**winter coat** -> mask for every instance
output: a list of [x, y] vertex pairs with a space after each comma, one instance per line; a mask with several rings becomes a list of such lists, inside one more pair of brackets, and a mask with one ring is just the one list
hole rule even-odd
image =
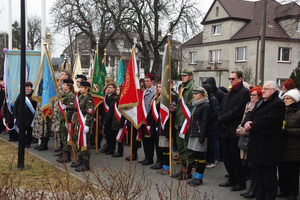
[[[150, 126], [150, 131], [151, 137], [158, 137], [158, 133], [160, 128], [161, 128], [160, 123], [161, 123], [159, 113], [160, 115], [160, 104], [159, 102], [155, 102], [156, 104], [156, 108], [159, 118], [158, 116], [157, 123], [155, 120], [153, 114], [153, 110], [151, 105], [150, 110], [147, 116], [146, 122], [147, 120], [147, 126]], [[157, 99], [156, 97], [155, 101]], [[152, 105], [152, 102], [151, 103]]]
[[104, 110], [103, 114], [104, 112], [103, 118], [104, 116], [103, 121], [106, 125], [104, 126], [109, 127], [111, 127], [112, 121], [114, 114], [114, 109], [115, 97], [115, 93], [111, 94], [110, 96], [106, 95], [105, 97], [105, 101], [108, 106], [109, 106], [109, 110], [107, 114]]
[[212, 92], [215, 97], [216, 97], [219, 102], [219, 104], [221, 104], [225, 96], [225, 94], [218, 88], [217, 88], [215, 80], [213, 77], [210, 77], [206, 79], [204, 83], [205, 84], [207, 83], [211, 85], [212, 87]]
[[235, 133], [236, 133], [236, 129], [240, 123], [242, 119], [244, 111], [245, 106], [250, 100], [249, 94], [249, 90], [244, 87], [242, 83], [241, 81], [240, 84], [234, 89], [227, 93], [227, 94], [222, 102], [220, 106], [218, 116], [219, 114], [218, 123], [221, 128], [220, 129], [220, 138], [225, 139], [232, 138], [236, 139], [238, 138]]
[[212, 94], [211, 93], [208, 97], [209, 101], [210, 109], [211, 110], [209, 120], [207, 126], [207, 130], [208, 134], [214, 134], [214, 130], [217, 126], [217, 119], [219, 118], [217, 118], [219, 107], [219, 103], [216, 97]]
[[240, 124], [239, 124], [237, 129], [240, 129], [240, 135], [238, 136], [249, 136], [247, 135], [250, 133], [245, 131], [243, 126], [241, 125], [242, 124], [247, 113], [251, 112], [253, 109], [255, 105], [255, 102], [248, 102], [245, 107], [245, 109], [243, 117]]
[[293, 104], [287, 107], [286, 106], [285, 115], [285, 119], [286, 123], [285, 128], [282, 133], [282, 152], [281, 161], [300, 161], [300, 112], [300, 108], [297, 104]]
[[[15, 104], [13, 108], [13, 117], [17, 119], [16, 121], [16, 125], [19, 126], [20, 120], [21, 117], [25, 117], [25, 126], [31, 126], [31, 124], [33, 120], [34, 116], [32, 112], [27, 105], [25, 101], [25, 114], [23, 114], [21, 113], [20, 100], [20, 94], [19, 94], [15, 102]], [[30, 93], [26, 95], [27, 97], [30, 101], [35, 111], [37, 104], [37, 102], [33, 100], [32, 100], [31, 96], [33, 91], [30, 92]]]
[[[187, 84], [186, 86], [183, 86], [182, 97], [184, 99], [185, 103], [190, 110], [193, 108], [191, 101], [192, 101], [193, 97], [193, 96], [192, 92], [195, 86], [196, 86], [194, 81], [192, 80], [190, 80]], [[185, 114], [184, 116], [183, 111], [181, 107], [180, 102], [178, 102], [178, 103], [175, 107], [175, 120], [174, 125], [176, 126], [180, 126], [180, 128], [183, 124], [185, 119]]]
[[203, 98], [204, 101], [200, 101], [202, 102], [196, 106], [195, 107], [192, 111], [192, 114], [189, 126], [188, 132], [188, 136], [191, 137], [199, 137], [200, 144], [201, 143], [203, 143], [205, 138], [207, 138], [208, 134], [207, 130], [206, 129], [209, 119], [210, 115], [210, 106], [208, 102], [208, 99], [206, 99], [206, 102]]
[[258, 101], [252, 111], [247, 114], [242, 125], [244, 125], [248, 121], [252, 121], [251, 128], [249, 131], [248, 154], [248, 162], [259, 165], [268, 166], [279, 166], [281, 147], [281, 134], [282, 124], [284, 119], [285, 109], [285, 105], [282, 100], [278, 97], [278, 93], [276, 90], [266, 101], [262, 98]]

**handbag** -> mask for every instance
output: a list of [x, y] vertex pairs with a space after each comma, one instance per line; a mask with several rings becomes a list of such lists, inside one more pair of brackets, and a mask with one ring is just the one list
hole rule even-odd
[[241, 136], [238, 141], [238, 147], [243, 150], [246, 151], [248, 150], [248, 144], [249, 138], [247, 137]]

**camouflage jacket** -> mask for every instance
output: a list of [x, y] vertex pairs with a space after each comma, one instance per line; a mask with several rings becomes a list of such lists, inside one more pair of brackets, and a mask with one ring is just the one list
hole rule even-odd
[[[66, 110], [65, 110], [68, 122], [70, 122], [75, 109], [76, 109], [75, 102], [75, 96], [70, 90], [69, 92], [62, 94], [62, 104], [66, 105], [67, 106]], [[60, 111], [59, 114], [59, 120], [60, 122], [65, 121], [65, 119], [62, 113]]]

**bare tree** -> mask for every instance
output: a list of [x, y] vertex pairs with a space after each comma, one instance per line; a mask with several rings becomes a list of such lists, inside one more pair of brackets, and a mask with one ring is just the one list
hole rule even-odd
[[[188, 30], [192, 30], [193, 34], [198, 33], [200, 24], [197, 21], [201, 16], [200, 10], [195, 7], [197, 1], [191, 0], [122, 0], [111, 1], [109, 0], [101, 0], [105, 2], [106, 8], [114, 19], [115, 25], [126, 37], [133, 45], [133, 37], [135, 32], [138, 36], [139, 42], [136, 46], [143, 56], [142, 59], [142, 65], [145, 69], [146, 74], [150, 69], [150, 65], [149, 44], [152, 49], [154, 54], [154, 60], [151, 72], [155, 74], [159, 71], [161, 61], [159, 51], [167, 41], [167, 33], [170, 31], [174, 33], [183, 33], [182, 37], [188, 37]], [[126, 9], [126, 15], [122, 20], [124, 21], [119, 21], [113, 13], [116, 13], [117, 7], [119, 11]], [[145, 33], [147, 33], [147, 38], [145, 37]], [[160, 34], [164, 31], [164, 35]]]
[[[111, 38], [115, 35], [117, 31], [110, 15], [104, 7], [103, 2], [96, 0], [57, 0], [54, 4], [51, 10], [53, 14], [54, 19], [54, 24], [56, 31], [60, 31], [67, 28], [70, 29], [85, 33], [89, 37], [91, 49], [96, 49], [96, 34], [100, 37], [99, 42], [99, 60], [101, 61], [104, 54], [104, 50], [108, 43]], [[116, 16], [116, 19], [121, 20], [120, 16]]]
[[30, 16], [27, 21], [27, 34], [28, 38], [27, 45], [28, 45], [30, 50], [34, 50], [36, 45], [40, 44], [41, 40], [41, 20], [38, 16], [34, 15], [35, 16]]

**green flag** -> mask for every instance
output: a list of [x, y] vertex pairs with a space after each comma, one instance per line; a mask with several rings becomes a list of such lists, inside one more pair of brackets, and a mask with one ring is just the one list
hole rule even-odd
[[117, 86], [123, 85], [124, 83], [123, 67], [123, 66], [121, 58], [120, 61], [118, 72], [117, 81]]
[[[101, 66], [101, 74], [100, 71], [98, 63], [98, 52], [96, 52], [94, 58], [94, 69], [93, 69], [91, 94], [94, 100], [94, 102], [95, 110], [102, 102], [104, 97], [103, 88], [105, 81], [106, 71], [104, 66], [104, 71], [103, 73], [102, 71], [103, 66], [102, 68]], [[104, 74], [105, 71], [104, 81], [103, 82], [102, 73]]]
[[106, 69], [104, 62], [102, 62], [101, 73], [101, 77], [100, 75], [102, 86], [105, 86], [105, 79], [107, 78], [107, 74]]

